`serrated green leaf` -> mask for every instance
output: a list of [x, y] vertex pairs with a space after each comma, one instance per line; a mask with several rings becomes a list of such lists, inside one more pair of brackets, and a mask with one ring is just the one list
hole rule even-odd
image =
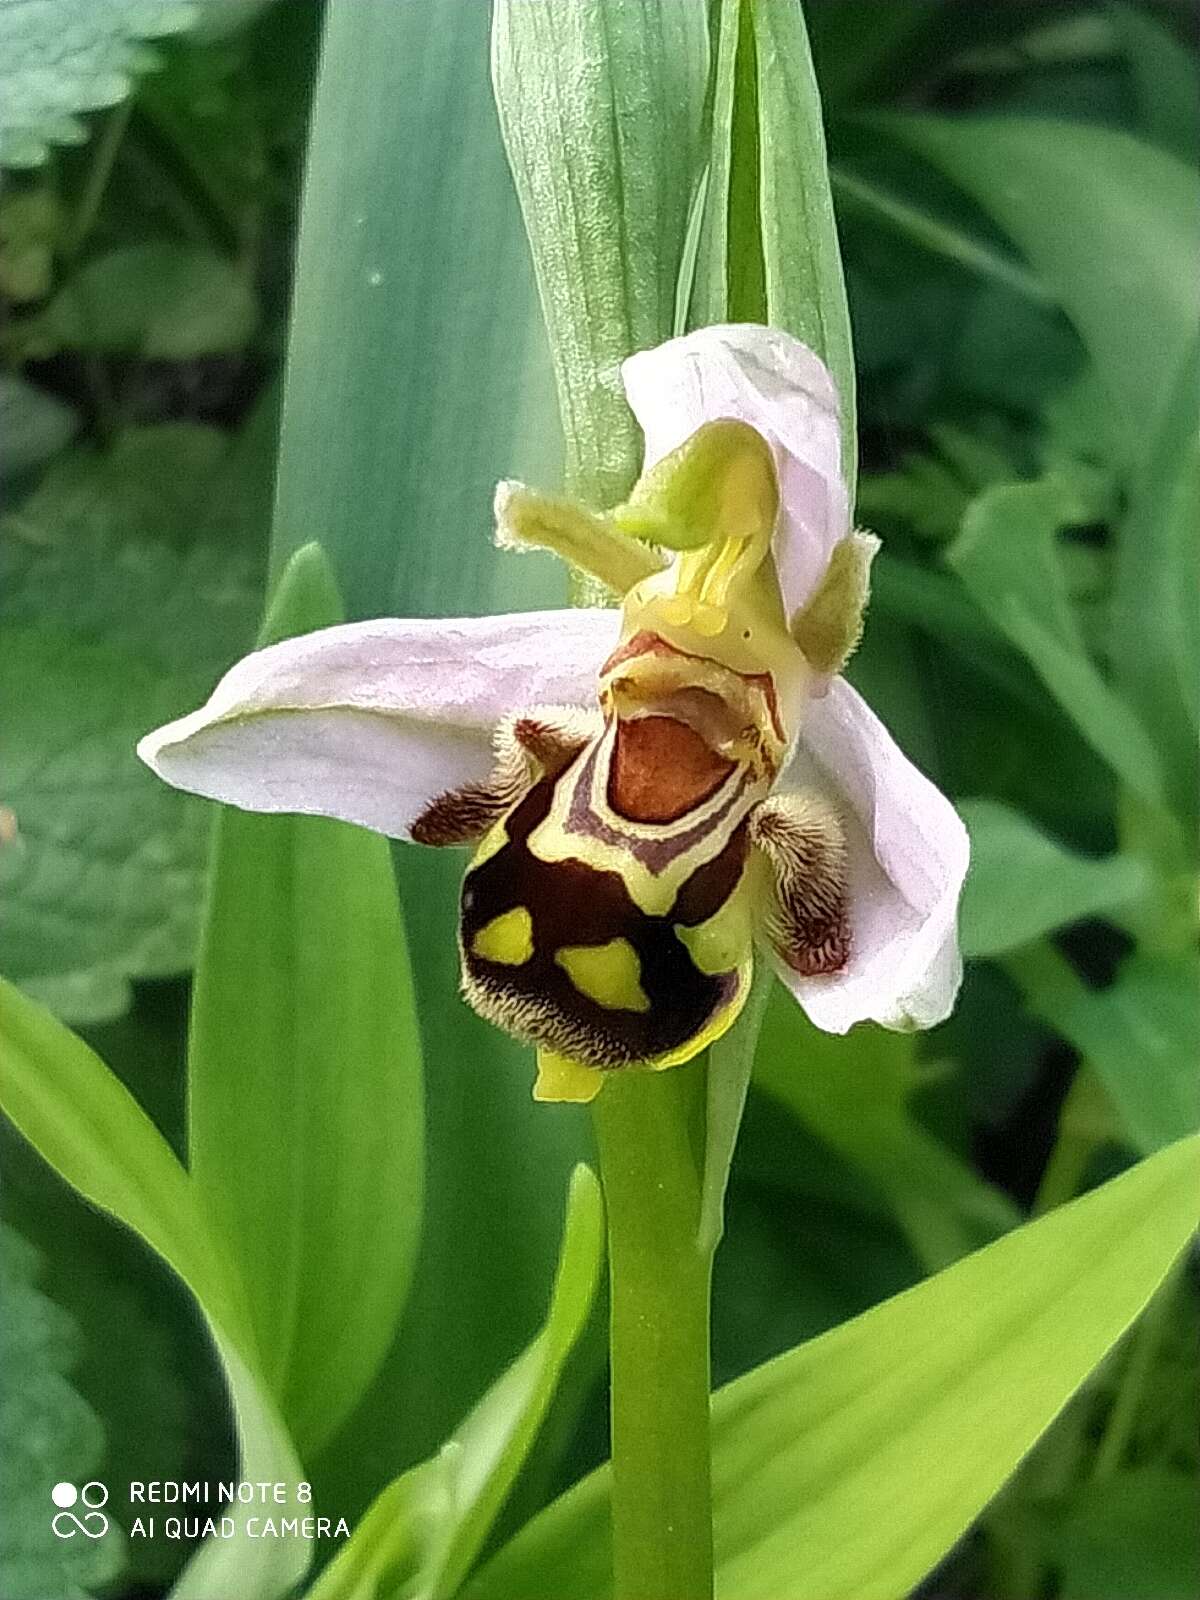
[[[949, 119], [887, 116], [871, 122], [925, 156], [984, 207], [1014, 241], [1069, 314], [1097, 366], [1111, 402], [1125, 422], [1125, 461], [1137, 460], [1148, 422], [1161, 416], [1164, 393], [1178, 371], [1200, 315], [1200, 280], [1193, 269], [1200, 252], [1200, 179], [1179, 160], [1116, 129], [1031, 117]], [[1131, 308], [1129, 285], [1136, 285], [1136, 315]]]
[[[899, 1600], [948, 1551], [1144, 1306], [1200, 1222], [1200, 1139], [1189, 1139], [1159, 1153], [1080, 1200], [1021, 1228], [853, 1321], [768, 1363], [718, 1392], [714, 1402], [714, 1470], [717, 1591], [723, 1600], [777, 1600], [783, 1594], [810, 1593], [824, 1600]], [[465, 1600], [601, 1600], [609, 1591], [608, 1468], [593, 1474], [532, 1521], [465, 1589]]]
[[[189, 1050], [189, 1152], [193, 1181], [224, 1245], [242, 1271], [266, 1377], [303, 1455], [316, 1452], [356, 1405], [390, 1344], [404, 1303], [420, 1231], [423, 1123], [420, 1050], [408, 958], [387, 843], [372, 833], [323, 818], [252, 815], [223, 807], [217, 820], [203, 935], [195, 975]], [[292, 558], [272, 604], [267, 632], [271, 641], [339, 621], [339, 602], [320, 548], [312, 546]]]
[[618, 364], [634, 351], [656, 345], [674, 332], [676, 300], [691, 200], [699, 178], [699, 141], [707, 59], [706, 11], [688, 0], [643, 0], [615, 9], [600, 0], [554, 0], [535, 6], [520, 0], [497, 0], [493, 21], [493, 74], [498, 112], [531, 247], [553, 357], [566, 439], [568, 486], [595, 505], [610, 506], [626, 496], [640, 468], [641, 440], [619, 384]]
[[[56, 1511], [50, 1497], [51, 1486], [64, 1481], [77, 1486], [96, 1477], [103, 1451], [103, 1432], [99, 1420], [76, 1391], [70, 1375], [79, 1355], [77, 1330], [68, 1315], [37, 1287], [38, 1253], [8, 1227], [0, 1229], [0, 1295], [5, 1313], [0, 1320], [0, 1367], [4, 1375], [4, 1397], [0, 1407], [0, 1494], [6, 1509], [0, 1539], [0, 1593], [28, 1600], [86, 1600], [89, 1592], [113, 1581], [123, 1568], [124, 1542], [112, 1522], [99, 1538], [79, 1537], [69, 1519], [62, 1525], [66, 1537], [57, 1537], [51, 1525]], [[88, 1530], [101, 1526], [89, 1521]]]
[[1080, 919], [1120, 909], [1150, 888], [1149, 874], [1141, 861], [1125, 855], [1089, 859], [1059, 845], [1016, 810], [993, 800], [977, 799], [957, 802], [971, 837], [971, 862], [960, 911], [961, 945], [966, 957], [997, 956]]
[[1073, 1045], [1102, 1079], [1132, 1143], [1141, 1151], [1152, 1151], [1200, 1127], [1200, 1009], [1195, 1002], [1200, 989], [1200, 963], [1194, 953], [1174, 956], [1137, 952], [1122, 965], [1115, 980], [1103, 990], [1087, 986], [1057, 949], [1041, 944], [1007, 957], [1006, 966], [1021, 988], [1029, 1008]]
[[6, 335], [10, 345], [24, 356], [50, 357], [65, 349], [180, 361], [241, 349], [259, 321], [255, 292], [242, 266], [201, 247], [162, 240], [120, 247], [95, 258], [71, 274], [40, 313], [14, 324]]
[[[191, 962], [205, 843], [204, 808], [156, 783], [135, 758], [134, 745], [143, 732], [195, 705], [251, 637], [257, 590], [250, 565], [203, 545], [181, 554], [161, 544], [126, 543], [116, 535], [138, 496], [153, 492], [135, 473], [130, 496], [109, 493], [104, 474], [113, 464], [88, 456], [47, 481], [5, 531], [29, 537], [0, 539], [0, 672], [10, 710], [4, 721], [4, 780], [0, 800], [10, 809], [12, 836], [0, 850], [0, 877], [7, 909], [0, 932], [0, 968], [70, 1020], [95, 1022], [118, 1016], [128, 1004], [130, 978], [176, 974]], [[188, 486], [176, 492], [194, 506], [210, 474], [195, 473], [177, 452], [171, 459]]]
[[566, 1362], [586, 1326], [598, 1284], [604, 1249], [603, 1206], [599, 1186], [589, 1169], [580, 1166], [572, 1177], [558, 1269], [548, 1312], [536, 1338], [481, 1399], [434, 1458], [404, 1474], [378, 1496], [347, 1545], [311, 1591], [310, 1600], [450, 1600], [472, 1568], [545, 1419]]
[[206, 0], [53, 0], [0, 0], [0, 166], [25, 167], [44, 162], [50, 143], [79, 141], [83, 136], [76, 114], [115, 104], [131, 92], [134, 74], [148, 70], [156, 62], [142, 41], [181, 31], [197, 20]]
[[1050, 478], [1034, 482], [996, 485], [985, 490], [970, 503], [960, 534], [946, 555], [974, 598], [1022, 653], [1078, 729], [1128, 787], [1155, 808], [1163, 803], [1163, 777], [1158, 753], [1135, 713], [1101, 676], [1087, 654], [1055, 546], [1057, 530], [1080, 515], [1072, 486]]

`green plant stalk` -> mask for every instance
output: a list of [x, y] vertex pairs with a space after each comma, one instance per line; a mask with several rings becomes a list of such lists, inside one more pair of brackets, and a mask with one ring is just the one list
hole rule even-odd
[[607, 1213], [609, 1252], [614, 1600], [709, 1600], [713, 1593], [709, 1320], [712, 1248], [701, 1245], [698, 1233], [701, 1211], [707, 1065], [703, 1058], [685, 1067], [657, 1073], [630, 1071], [612, 1074], [593, 1107]]

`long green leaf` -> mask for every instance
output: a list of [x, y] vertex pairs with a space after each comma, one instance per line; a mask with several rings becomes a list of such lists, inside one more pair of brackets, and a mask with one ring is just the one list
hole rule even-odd
[[488, 8], [474, 0], [448, 0], [436, 8], [333, 0], [328, 10], [309, 146], [284, 397], [273, 555], [277, 571], [298, 547], [316, 538], [329, 556], [350, 616], [492, 611], [551, 604], [566, 594], [560, 568], [550, 557], [500, 560], [490, 546], [492, 493], [498, 479], [509, 475], [552, 486], [561, 472], [561, 448], [550, 367], [525, 239], [499, 139], [488, 76]]
[[[997, 1241], [918, 1286], [720, 1390], [713, 1406], [719, 1600], [779, 1600], [782, 1595], [812, 1595], [824, 1600], [900, 1600], [958, 1539], [1089, 1374], [1144, 1307], [1200, 1220], [1200, 1137], [1170, 1147], [1085, 1197]], [[601, 1600], [608, 1592], [607, 1468], [590, 1476], [527, 1526], [466, 1588], [466, 1600]]]
[[[217, 819], [206, 915], [195, 979], [189, 1054], [190, 1167], [201, 1198], [246, 1284], [265, 1372], [302, 1453], [310, 1454], [333, 1433], [362, 1394], [392, 1340], [403, 1306], [420, 1231], [423, 1126], [420, 1047], [408, 959], [387, 844], [374, 834], [323, 818], [257, 816], [224, 808]], [[339, 602], [319, 546], [309, 546], [289, 563], [271, 608], [266, 635], [273, 640], [339, 621]]]
[[588, 1168], [580, 1166], [572, 1177], [557, 1275], [545, 1321], [532, 1343], [486, 1394], [436, 1456], [396, 1480], [378, 1496], [347, 1545], [311, 1592], [312, 1600], [450, 1600], [472, 1567], [543, 1423], [564, 1366], [587, 1323], [598, 1282], [603, 1253], [603, 1208], [598, 1184]]
[[[236, 1271], [213, 1240], [191, 1181], [157, 1130], [114, 1074], [78, 1039], [42, 1009], [0, 979], [0, 1107], [49, 1164], [84, 1197], [142, 1236], [192, 1290], [215, 1340], [226, 1375], [238, 1430], [242, 1477], [297, 1485], [303, 1475], [295, 1451], [259, 1371], [249, 1319]], [[303, 1541], [235, 1538], [208, 1542], [187, 1567], [175, 1593], [177, 1600], [222, 1600], [235, 1591], [241, 1600], [277, 1600], [305, 1573], [312, 1545]], [[242, 1527], [252, 1507], [233, 1508]], [[292, 1506], [279, 1511], [294, 1516]]]
[[[313, 114], [285, 389], [273, 555], [276, 571], [303, 542], [316, 537], [330, 558], [350, 616], [456, 614], [555, 604], [567, 596], [564, 571], [552, 557], [500, 555], [491, 544], [491, 501], [496, 480], [512, 475], [552, 487], [561, 475], [562, 446], [551, 370], [528, 250], [499, 135], [489, 76], [489, 8], [477, 0], [446, 0], [436, 7], [331, 0]], [[354, 1512], [399, 1470], [429, 1455], [528, 1339], [539, 1317], [557, 1250], [563, 1189], [584, 1148], [585, 1119], [572, 1108], [548, 1111], [531, 1102], [529, 1054], [475, 1017], [457, 997], [456, 902], [463, 865], [458, 852], [397, 848], [428, 1075], [425, 1231], [404, 1325], [377, 1379], [319, 1468], [324, 1502]]]
[[1119, 683], [1154, 737], [1167, 766], [1171, 795], [1184, 816], [1196, 812], [1195, 742], [1200, 723], [1200, 333], [1186, 350], [1178, 381], [1166, 401], [1155, 437], [1149, 442], [1144, 467], [1133, 484], [1128, 513], [1120, 529], [1116, 553], [1110, 651]]
[[635, 0], [616, 8], [602, 0], [497, 0], [494, 11], [493, 71], [499, 115], [531, 245], [554, 360], [567, 449], [567, 480], [574, 490], [597, 504], [610, 505], [628, 493], [640, 465], [640, 439], [620, 386], [618, 368], [624, 357], [671, 336], [690, 205], [699, 175], [699, 135], [705, 85], [707, 45], [705, 9], [689, 0]]
[[843, 463], [853, 505], [857, 468], [856, 385], [850, 326], [825, 147], [821, 101], [812, 65], [801, 0], [775, 0], [754, 7], [760, 127], [761, 211], [768, 322], [794, 333], [822, 356], [836, 380], [841, 402]]
[[843, 466], [853, 494], [857, 466], [855, 373], [848, 312], [827, 167], [821, 107], [799, 0], [756, 5], [753, 0], [722, 0], [716, 11], [716, 57], [704, 212], [690, 311], [692, 325], [731, 320], [756, 320], [789, 330], [821, 354], [836, 379], [842, 403]]
[[158, 1130], [117, 1077], [81, 1041], [41, 1007], [0, 978], [0, 1106], [22, 1134], [60, 1175], [93, 1204], [117, 1217], [148, 1243], [221, 1320], [239, 1326], [227, 1271], [212, 1243], [187, 1175]]
[[930, 160], [988, 211], [1063, 305], [1090, 351], [1116, 412], [1129, 429], [1129, 460], [1138, 459], [1148, 424], [1161, 414], [1165, 395], [1191, 341], [1200, 311], [1200, 277], [1194, 270], [1200, 251], [1200, 178], [1179, 160], [1118, 130], [1030, 117], [950, 119], [888, 116], [871, 121]]

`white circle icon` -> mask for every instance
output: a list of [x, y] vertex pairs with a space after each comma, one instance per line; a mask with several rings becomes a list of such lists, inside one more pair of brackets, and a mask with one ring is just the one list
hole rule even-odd
[[65, 1481], [55, 1484], [51, 1491], [51, 1497], [54, 1504], [61, 1508], [69, 1508], [76, 1504], [78, 1497], [78, 1491], [74, 1484]]

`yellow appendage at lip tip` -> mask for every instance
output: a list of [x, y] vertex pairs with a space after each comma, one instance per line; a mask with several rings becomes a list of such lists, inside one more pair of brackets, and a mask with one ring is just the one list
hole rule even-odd
[[594, 1099], [604, 1085], [604, 1075], [601, 1071], [549, 1051], [537, 1050], [537, 1077], [533, 1090], [534, 1101], [556, 1103], [587, 1103]]

